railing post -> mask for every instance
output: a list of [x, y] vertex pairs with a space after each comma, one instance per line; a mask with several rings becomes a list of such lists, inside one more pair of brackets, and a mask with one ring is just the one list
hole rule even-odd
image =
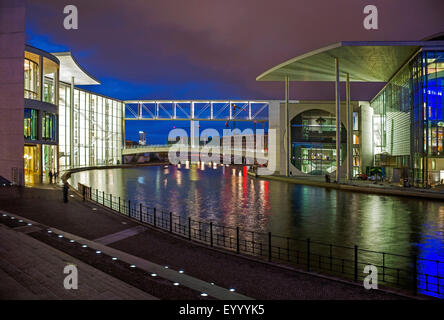
[[213, 224], [214, 223], [210, 222], [210, 246], [213, 247]]
[[[417, 258], [417, 257], [415, 254], [413, 257], [413, 292], [416, 297], [418, 291], [417, 289], [418, 285], [417, 277], [418, 278]], [[437, 282], [439, 285], [439, 280], [437, 277]]]
[[290, 241], [288, 237], [287, 238], [287, 260], [289, 263], [290, 259]]
[[272, 242], [271, 244], [272, 236], [270, 231], [268, 234], [268, 261], [271, 262], [272, 260]]
[[358, 279], [358, 247], [356, 244], [354, 247], [354, 281], [357, 281]]
[[[237, 254], [241, 253], [240, 252], [240, 241], [239, 237], [240, 239], [239, 232], [239, 228], [237, 225], [236, 230], [236, 240]], [[231, 248], [231, 245], [230, 246]]]
[[118, 201], [119, 209], [119, 213], [121, 213], [121, 199], [119, 195]]
[[170, 232], [171, 234], [173, 230], [172, 229], [172, 212], [169, 213], [170, 217], [170, 222], [169, 220], [170, 226]]
[[440, 285], [439, 278], [440, 280], [439, 273], [439, 263], [441, 262], [437, 261], [436, 260], [437, 268], [436, 272], [437, 286], [437, 293], [440, 294]]
[[105, 206], [105, 193], [103, 190], [102, 194], [102, 198], [103, 206]]
[[113, 209], [112, 202], [112, 194], [110, 194], [110, 209]]
[[131, 204], [129, 199], [128, 202], [128, 216], [131, 217]]
[[329, 258], [330, 260], [330, 271], [332, 271], [333, 267], [333, 263], [332, 248], [332, 244], [330, 244], [329, 249], [330, 247], [329, 253], [330, 251], [329, 255], [330, 254]]
[[188, 237], [190, 241], [191, 239], [191, 219], [189, 216], [188, 221]]
[[140, 210], [140, 222], [143, 222], [143, 218], [142, 213], [143, 209], [142, 211], [143, 207], [142, 209], [142, 204], [141, 203], [139, 204]]
[[153, 213], [153, 224], [155, 228], [156, 226], [156, 209], [154, 206]]
[[385, 254], [384, 252], [382, 253], [383, 257], [382, 255], [383, 261], [382, 260], [383, 265], [383, 282], [385, 282]]
[[308, 237], [307, 242], [307, 271], [310, 272], [310, 240]]
[[99, 203], [98, 198], [98, 192], [99, 192], [97, 188], [96, 191], [96, 203]]

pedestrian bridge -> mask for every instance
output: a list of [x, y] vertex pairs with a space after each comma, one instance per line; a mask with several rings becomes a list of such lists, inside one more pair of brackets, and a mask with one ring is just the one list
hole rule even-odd
[[[151, 153], [167, 153], [170, 151], [171, 145], [137, 145], [133, 146], [128, 146], [122, 149], [122, 156], [134, 155], [138, 154]], [[220, 147], [219, 153], [221, 156], [226, 155], [238, 155], [243, 157], [247, 157], [251, 156], [262, 160], [268, 160], [268, 149], [263, 152], [257, 152], [253, 149], [249, 149], [243, 148], [242, 149], [232, 148], [227, 150]], [[193, 153], [199, 153], [202, 148], [197, 147], [193, 147], [188, 149]]]
[[129, 100], [125, 102], [125, 120], [164, 120], [203, 121], [267, 121], [268, 117], [269, 101], [243, 100], [178, 100], [174, 101], [170, 100]]

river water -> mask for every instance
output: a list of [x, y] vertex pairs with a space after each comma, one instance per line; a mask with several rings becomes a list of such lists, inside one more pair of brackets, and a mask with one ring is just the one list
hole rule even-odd
[[421, 258], [444, 261], [444, 202], [404, 197], [396, 197], [343, 191], [257, 179], [247, 176], [245, 167], [221, 167], [197, 166], [185, 167], [145, 167], [86, 171], [73, 174], [70, 181], [75, 185], [80, 182], [96, 189], [152, 207], [160, 208], [183, 216], [251, 230], [301, 239], [310, 238], [316, 241], [348, 246], [359, 245], [360, 248], [406, 255], [416, 254]]

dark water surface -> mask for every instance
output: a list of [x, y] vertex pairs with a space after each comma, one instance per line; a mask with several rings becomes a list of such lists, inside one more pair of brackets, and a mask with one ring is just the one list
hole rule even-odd
[[358, 245], [362, 248], [405, 255], [416, 254], [421, 258], [444, 261], [444, 202], [404, 197], [395, 197], [351, 192], [256, 179], [246, 176], [246, 167], [220, 167], [214, 168], [192, 166], [188, 169], [183, 165], [180, 169], [174, 166], [168, 168], [160, 167], [145, 167], [86, 171], [73, 174], [71, 179], [74, 184], [79, 182], [123, 198], [194, 219], [200, 219], [230, 226], [239, 226], [245, 229], [263, 232], [270, 231], [274, 234], [301, 239], [310, 238], [316, 241], [348, 246]]

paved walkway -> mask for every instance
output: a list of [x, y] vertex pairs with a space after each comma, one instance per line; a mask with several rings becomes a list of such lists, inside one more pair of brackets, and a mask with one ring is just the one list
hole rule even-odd
[[135, 234], [127, 233], [129, 237], [123, 237], [124, 231], [139, 225], [125, 217], [112, 213], [89, 202], [83, 202], [76, 196], [67, 204], [62, 202], [62, 192], [58, 190], [24, 189], [21, 194], [11, 189], [7, 192], [0, 192], [0, 208], [69, 233], [92, 241], [99, 238], [107, 239], [120, 235], [108, 246], [158, 266], [167, 266], [174, 270], [184, 270], [186, 275], [203, 282], [208, 283], [224, 288], [235, 288], [237, 293], [257, 299], [401, 299], [401, 296], [381, 291], [374, 291], [365, 290], [363, 286], [286, 269], [203, 247], [150, 228], [143, 232]]
[[[89, 300], [93, 299], [108, 300], [126, 299], [137, 300], [154, 300], [154, 297], [140, 290], [104, 273], [29, 236], [0, 224], [0, 299], [76, 299]], [[68, 290], [64, 288], [63, 283], [66, 274], [62, 274], [66, 264], [73, 264], [77, 266], [78, 272], [78, 290]]]

